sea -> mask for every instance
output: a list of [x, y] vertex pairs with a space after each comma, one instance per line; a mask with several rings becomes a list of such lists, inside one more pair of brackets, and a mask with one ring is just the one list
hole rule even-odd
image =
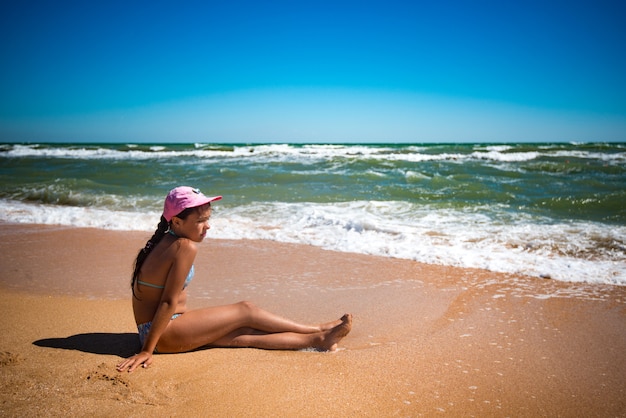
[[171, 188], [181, 185], [195, 186], [208, 195], [223, 195], [223, 200], [214, 203], [209, 238], [237, 240], [252, 239], [304, 244], [341, 252], [367, 254], [413, 260], [425, 263], [472, 268], [571, 282], [626, 285], [626, 143], [454, 144], [31, 144], [0, 143], [0, 222], [58, 225], [116, 230], [145, 231], [148, 238], [159, 222], [164, 197]]

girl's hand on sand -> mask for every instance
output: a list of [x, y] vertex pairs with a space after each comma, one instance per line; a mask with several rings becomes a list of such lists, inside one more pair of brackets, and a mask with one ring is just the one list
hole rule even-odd
[[148, 352], [143, 351], [125, 360], [121, 363], [117, 365], [117, 370], [120, 372], [128, 370], [128, 372], [132, 372], [141, 365], [143, 368], [147, 368], [151, 364], [153, 360], [152, 354]]

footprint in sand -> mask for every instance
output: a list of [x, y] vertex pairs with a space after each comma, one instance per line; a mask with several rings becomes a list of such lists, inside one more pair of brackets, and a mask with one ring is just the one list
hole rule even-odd
[[99, 399], [113, 399], [124, 402], [137, 404], [159, 406], [163, 401], [167, 402], [172, 397], [159, 391], [155, 392], [151, 390], [147, 394], [144, 386], [132, 384], [131, 386], [131, 381], [116, 371], [109, 365], [102, 363], [97, 367], [84, 375], [85, 387], [88, 387], [89, 394], [84, 396]]
[[98, 366], [98, 370], [90, 372], [86, 375], [86, 380], [94, 382], [99, 381], [111, 382], [112, 385], [116, 386], [120, 386], [129, 387], [129, 382], [122, 377], [116, 374], [109, 374], [105, 371], [107, 368], [106, 364], [103, 363]]
[[21, 355], [12, 353], [10, 352], [0, 352], [0, 366], [5, 366], [14, 365], [20, 363], [24, 361], [24, 359]]

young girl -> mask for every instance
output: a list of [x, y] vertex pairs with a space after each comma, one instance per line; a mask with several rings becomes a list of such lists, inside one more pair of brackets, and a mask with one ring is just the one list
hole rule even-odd
[[197, 253], [197, 243], [204, 239], [209, 228], [212, 201], [220, 200], [222, 196], [206, 197], [199, 190], [184, 186], [173, 189], [166, 198], [162, 217], [156, 231], [137, 256], [131, 282], [133, 309], [142, 348], [141, 352], [118, 364], [117, 370], [133, 372], [138, 366], [147, 367], [153, 362], [152, 353], [174, 353], [187, 351], [202, 347], [247, 347], [289, 350], [312, 348], [324, 351], [333, 351], [341, 339], [350, 332], [352, 319], [348, 313], [338, 320], [314, 326], [300, 324], [265, 311], [248, 302], [240, 302], [235, 304], [188, 311], [186, 307], [187, 295], [186, 289], [194, 275], [193, 263]]

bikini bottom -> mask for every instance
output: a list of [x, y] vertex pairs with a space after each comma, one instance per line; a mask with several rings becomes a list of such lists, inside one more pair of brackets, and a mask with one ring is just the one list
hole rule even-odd
[[[139, 337], [140, 342], [142, 346], [143, 347], [145, 340], [147, 337], [151, 327], [152, 323], [152, 321], [150, 321], [145, 323], [139, 324], [137, 326]], [[172, 315], [171, 320], [173, 320], [183, 314], [176, 314]], [[154, 353], [158, 353], [157, 349], [155, 347]]]

